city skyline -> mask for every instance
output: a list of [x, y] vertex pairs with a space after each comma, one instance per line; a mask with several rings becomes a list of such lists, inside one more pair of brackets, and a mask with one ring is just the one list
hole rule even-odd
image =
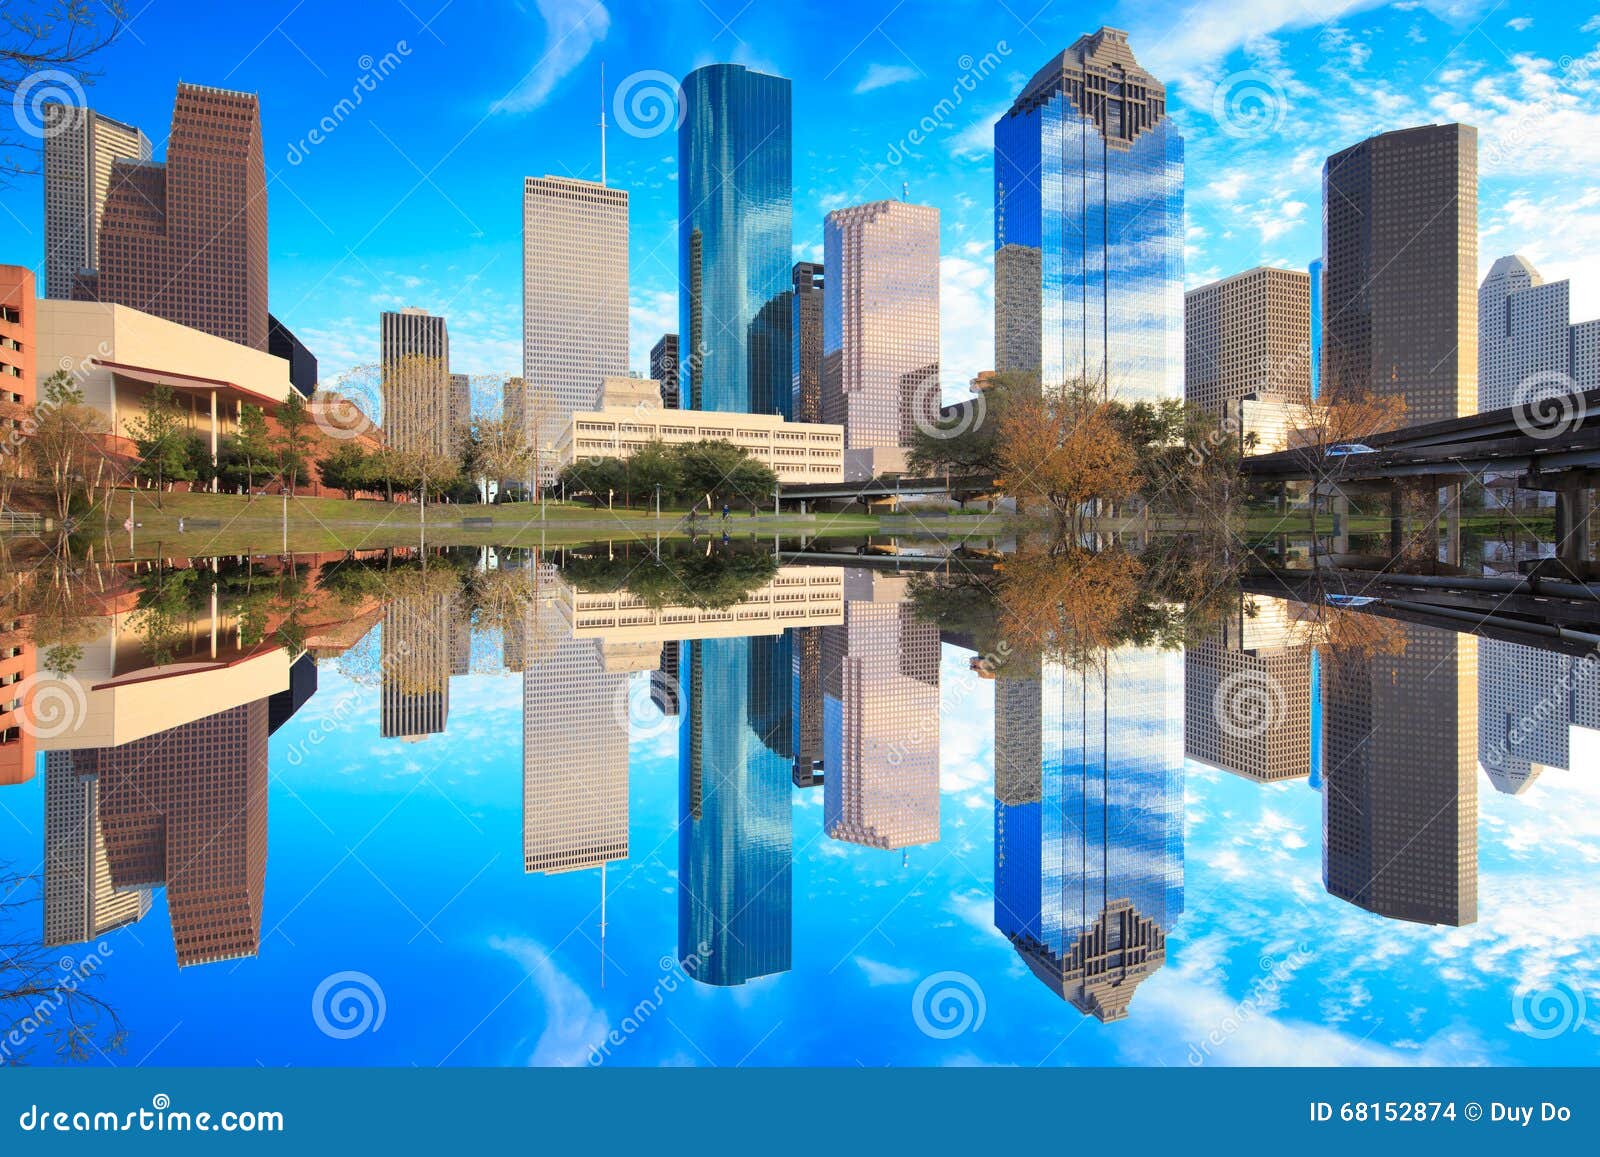
[[[1528, 26], [1509, 10], [1474, 37], [1478, 48], [1455, 51], [1472, 28], [1427, 14], [1358, 10], [1328, 33], [1267, 17], [1263, 27], [1219, 33], [1219, 45], [1152, 35], [1148, 14], [1049, 12], [1032, 32], [995, 24], [1010, 52], [974, 52], [974, 70], [990, 54], [995, 60], [915, 160], [891, 165], [893, 145], [961, 74], [916, 37], [907, 44], [924, 77], [882, 83], [882, 43], [869, 44], [825, 78], [782, 53], [761, 63], [795, 79], [795, 256], [820, 255], [822, 217], [840, 193], [854, 201], [899, 194], [904, 179], [916, 198], [936, 203], [948, 221], [942, 264], [946, 378], [961, 383], [988, 362], [987, 246], [972, 244], [991, 227], [986, 149], [973, 148], [1037, 57], [1104, 22], [1126, 28], [1142, 63], [1172, 88], [1172, 110], [1190, 144], [1190, 286], [1263, 263], [1302, 269], [1318, 249], [1314, 168], [1368, 132], [1440, 120], [1420, 98], [1387, 101], [1381, 125], [1354, 115], [1360, 75], [1410, 54], [1456, 118], [1479, 126], [1484, 154], [1481, 274], [1500, 252], [1526, 252], [1552, 281], [1578, 272], [1566, 247], [1551, 245], [1556, 218], [1537, 211], [1543, 191], [1526, 177], [1537, 162], [1568, 166], [1547, 144], [1512, 137], [1508, 117], [1466, 90], [1497, 47], [1528, 54], [1528, 68], [1498, 80], [1513, 91], [1544, 95], [1565, 120], [1592, 85], [1586, 73], [1560, 70], [1558, 56], [1584, 60], [1593, 36], [1546, 14]], [[387, 297], [376, 307], [426, 299], [450, 315], [449, 302], [471, 305], [453, 328], [469, 374], [514, 372], [515, 332], [502, 333], [494, 303], [515, 301], [515, 215], [499, 177], [463, 184], [449, 166], [434, 175], [448, 202], [406, 165], [393, 118], [377, 116], [387, 98], [406, 116], [420, 95], [407, 71], [426, 47], [408, 39], [409, 51], [350, 121], [297, 165], [287, 164], [288, 150], [324, 112], [337, 77], [330, 48], [324, 83], [286, 43], [267, 44], [226, 77], [189, 64], [183, 75], [261, 93], [268, 168], [283, 191], [273, 198], [274, 308], [325, 359], [324, 373], [376, 360], [375, 336], [342, 325], [358, 292]], [[446, 148], [495, 107], [457, 154], [469, 173], [487, 144], [534, 122], [552, 144], [545, 159], [521, 149], [512, 182], [538, 170], [598, 177], [595, 75], [605, 57], [614, 92], [646, 63], [679, 78], [691, 69], [640, 43], [621, 4], [613, 4], [608, 34], [589, 38], [555, 84], [496, 106], [490, 97], [451, 132], [459, 107], [429, 109], [422, 120]], [[642, 367], [654, 338], [677, 328], [664, 304], [675, 283], [660, 226], [677, 215], [667, 137], [633, 135], [612, 116], [610, 183], [635, 192], [633, 367]], [[166, 124], [172, 89], [167, 80], [118, 71], [116, 44], [86, 102], [99, 114], [148, 128]], [[331, 162], [349, 151], [383, 169], [398, 164], [395, 197], [417, 186], [388, 218], [365, 198], [340, 200], [321, 190]], [[819, 167], [811, 157], [829, 134], [828, 93], [836, 88], [855, 99], [866, 114], [861, 135], [881, 135], [881, 149], [848, 141], [864, 168]], [[1221, 81], [1264, 74], [1262, 131], [1239, 135], [1225, 99], [1219, 119], [1212, 98], [1236, 91]], [[1, 196], [43, 258], [40, 183], [24, 180]], [[770, 17], [754, 11], [737, 24], [747, 48], [725, 41], [728, 57], [782, 50]], [[384, 240], [424, 210], [450, 254], [426, 241], [406, 258]], [[1276, 156], [1271, 187], [1245, 189], [1231, 157]], [[357, 212], [347, 228], [359, 240], [379, 225], [372, 247], [318, 254]], [[1573, 316], [1600, 314], [1600, 290], [1575, 277]], [[314, 83], [303, 94], [273, 83], [272, 66], [289, 71], [280, 50]], [[243, 57], [257, 37], [230, 49], [185, 29], [222, 62]], [[1304, 98], [1303, 86], [1320, 67], [1326, 83], [1316, 106]], [[168, 25], [159, 9], [141, 17], [138, 30], [159, 36]], [[1238, 48], [1250, 35], [1272, 35], [1275, 54]], [[1446, 52], [1456, 52], [1451, 68], [1437, 67]], [[331, 44], [354, 31], [334, 26]], [[436, 159], [417, 154], [423, 172]], [[530, 36], [542, 32], [530, 13]]]

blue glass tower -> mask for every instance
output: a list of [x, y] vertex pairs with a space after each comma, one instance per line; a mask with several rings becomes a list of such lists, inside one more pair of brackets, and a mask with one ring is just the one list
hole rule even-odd
[[679, 673], [686, 719], [680, 730], [680, 780], [678, 957], [685, 973], [703, 984], [737, 986], [753, 978], [788, 971], [791, 960], [792, 771], [791, 654], [788, 634], [780, 637], [733, 638], [690, 641], [683, 645]]
[[1166, 934], [1183, 908], [1183, 734], [1172, 658], [1156, 650], [1127, 648], [1104, 654], [1090, 670], [1047, 663], [1036, 676], [996, 680], [995, 922], [1038, 978], [1080, 1010], [1106, 1022], [1125, 1017], [1136, 986], [1164, 963]]
[[1321, 376], [1323, 313], [1323, 260], [1319, 258], [1310, 263], [1309, 269], [1310, 287], [1310, 326], [1309, 347], [1310, 369], [1310, 397], [1314, 401], [1320, 397]]
[[994, 128], [996, 367], [1001, 370], [1037, 370], [1046, 389], [1077, 381], [1103, 383], [1109, 395], [1128, 402], [1183, 398], [1183, 343], [1184, 143], [1166, 112], [1164, 86], [1137, 65], [1122, 31], [1106, 27], [1075, 42], [1034, 76]]
[[695, 70], [682, 83], [683, 118], [679, 130], [679, 264], [681, 405], [687, 409], [791, 415], [792, 251], [791, 85], [787, 78], [753, 72], [738, 64], [715, 64]]

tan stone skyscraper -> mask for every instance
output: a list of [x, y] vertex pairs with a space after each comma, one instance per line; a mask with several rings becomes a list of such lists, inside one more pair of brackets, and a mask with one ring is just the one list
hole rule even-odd
[[[1221, 419], [1238, 419], [1242, 431], [1258, 434], [1258, 451], [1278, 449], [1281, 431], [1263, 425], [1280, 426], [1292, 418], [1292, 408], [1310, 399], [1310, 276], [1306, 271], [1260, 267], [1194, 289], [1185, 295], [1185, 401]], [[1263, 423], [1260, 412], [1281, 411], [1277, 423]]]
[[904, 454], [919, 426], [936, 423], [940, 407], [939, 212], [935, 207], [886, 200], [829, 212], [825, 222], [821, 422], [845, 426], [846, 478], [865, 478], [881, 472], [905, 470]]
[[101, 818], [98, 774], [77, 774], [74, 752], [52, 750], [45, 758], [45, 905], [43, 945], [52, 946], [82, 943], [143, 918], [150, 906], [151, 892], [147, 885], [118, 891], [113, 883]]
[[125, 160], [114, 163], [100, 228], [97, 276], [83, 294], [150, 313], [260, 350], [268, 349], [268, 207], [258, 99], [256, 95], [179, 83], [164, 165]]
[[1322, 390], [1327, 396], [1401, 396], [1406, 402], [1405, 424], [1412, 425], [1473, 414], [1478, 410], [1477, 185], [1477, 129], [1450, 123], [1408, 129], [1377, 135], [1329, 157], [1324, 167], [1324, 304]]
[[[592, 182], [548, 176], [524, 180], [524, 219], [523, 375], [526, 385], [525, 418], [529, 435], [540, 448], [553, 443], [573, 412], [593, 410], [604, 378], [626, 376], [629, 366], [628, 192]], [[546, 481], [555, 475], [553, 465], [541, 451], [539, 472]]]
[[906, 599], [907, 579], [848, 568], [845, 572], [845, 624], [821, 628], [825, 830], [832, 839], [881, 848], [902, 848], [936, 841], [939, 836], [939, 634], [937, 625], [917, 618]]
[[[557, 873], [592, 867], [627, 858], [629, 843], [629, 754], [628, 673], [607, 671], [599, 640], [573, 638], [572, 628], [552, 598], [533, 611], [535, 637], [525, 640], [523, 683], [524, 844], [526, 872]], [[552, 592], [560, 581], [548, 567], [541, 586]]]
[[1262, 783], [1305, 777], [1310, 773], [1311, 732], [1312, 646], [1306, 632], [1297, 630], [1289, 601], [1246, 594], [1239, 597], [1238, 608], [1213, 636], [1185, 648], [1185, 754], [1190, 758]]
[[384, 311], [380, 316], [380, 343], [383, 432], [387, 446], [405, 453], [449, 454], [453, 443], [451, 433], [456, 391], [449, 370], [449, 340], [446, 319], [412, 307], [397, 311]]
[[115, 161], [147, 162], [151, 155], [151, 143], [141, 130], [85, 108], [55, 103], [45, 105], [44, 183], [46, 248], [44, 296], [56, 299], [71, 299], [74, 279], [81, 271], [97, 267], [101, 222]]

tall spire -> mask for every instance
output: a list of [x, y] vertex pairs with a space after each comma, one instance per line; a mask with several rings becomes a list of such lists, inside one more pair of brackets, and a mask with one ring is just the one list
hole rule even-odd
[[605, 102], [606, 94], [604, 76], [604, 65], [603, 60], [600, 65], [600, 118], [599, 122], [600, 136], [600, 185], [605, 186], [607, 182], [606, 177], [606, 134], [607, 122], [605, 112]]

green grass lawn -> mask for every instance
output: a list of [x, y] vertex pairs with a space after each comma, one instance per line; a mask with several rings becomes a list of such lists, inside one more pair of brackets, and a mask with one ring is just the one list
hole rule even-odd
[[[291, 498], [287, 504], [287, 549], [304, 552], [413, 546], [424, 540], [435, 545], [535, 546], [618, 538], [643, 539], [661, 535], [682, 535], [684, 512], [663, 510], [659, 521], [652, 510], [600, 509], [569, 503], [478, 505], [429, 504], [424, 512], [417, 504], [320, 498]], [[88, 533], [105, 540], [116, 557], [199, 556], [280, 551], [285, 543], [285, 504], [282, 496], [246, 497], [198, 493], [163, 495], [159, 509], [150, 491], [116, 491]], [[746, 513], [734, 513], [725, 526], [719, 516], [699, 519], [700, 532], [764, 537], [779, 533], [871, 534], [879, 528], [877, 516], [854, 514], [772, 519], [769, 512], [757, 521]], [[490, 519], [490, 526], [464, 527], [466, 520]], [[135, 527], [130, 535], [124, 525], [130, 514], [130, 496]]]

